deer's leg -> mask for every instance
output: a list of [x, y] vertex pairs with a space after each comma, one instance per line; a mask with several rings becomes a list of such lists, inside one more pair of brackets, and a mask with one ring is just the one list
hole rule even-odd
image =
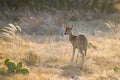
[[84, 54], [86, 57], [87, 49], [87, 42], [84, 49]]
[[75, 53], [75, 48], [73, 48], [73, 52], [71, 60], [71, 62], [73, 62]]
[[85, 56], [83, 52], [82, 55], [82, 66], [84, 64]]
[[76, 57], [76, 63], [78, 63], [79, 51]]
[[85, 55], [82, 50], [81, 48], [80, 52], [82, 56], [82, 60], [81, 64], [82, 68], [85, 60]]

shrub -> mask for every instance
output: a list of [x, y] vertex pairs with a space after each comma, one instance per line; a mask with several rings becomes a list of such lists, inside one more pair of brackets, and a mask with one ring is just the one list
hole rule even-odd
[[25, 59], [25, 63], [26, 61], [27, 65], [35, 65], [40, 61], [40, 57], [35, 54], [34, 51], [29, 51], [27, 54], [26, 58]]

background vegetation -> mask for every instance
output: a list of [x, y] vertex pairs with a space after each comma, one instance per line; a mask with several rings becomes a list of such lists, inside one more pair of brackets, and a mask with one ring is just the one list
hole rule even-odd
[[28, 7], [33, 8], [39, 10], [46, 10], [50, 9], [50, 10], [54, 9], [61, 10], [69, 10], [73, 9], [82, 10], [88, 11], [86, 10], [95, 11], [97, 10], [102, 13], [105, 12], [113, 12], [118, 11], [116, 7], [116, 5], [120, 3], [120, 0], [0, 0], [0, 6], [3, 11], [5, 7], [6, 8], [10, 8], [12, 10], [16, 10], [21, 8]]
[[[0, 16], [1, 22], [0, 20], [1, 25], [0, 28], [3, 28], [3, 26], [7, 26], [6, 24], [12, 23], [19, 24], [21, 27], [22, 25], [23, 32], [30, 34], [42, 34], [43, 36], [44, 32], [46, 34], [53, 34], [49, 32], [50, 30], [51, 31], [58, 34], [57, 32], [61, 33], [62, 31], [57, 27], [61, 27], [61, 24], [64, 23], [66, 24], [67, 23], [70, 21], [79, 21], [84, 19], [85, 20], [89, 20], [100, 18], [112, 20], [119, 22], [120, 21], [120, 17], [119, 13], [120, 9], [120, 0], [0, 0]], [[30, 28], [28, 28], [24, 27], [26, 26]], [[48, 27], [51, 26], [53, 27], [53, 28]], [[50, 29], [48, 30], [47, 28], [48, 28]], [[53, 29], [54, 27], [54, 30]]]

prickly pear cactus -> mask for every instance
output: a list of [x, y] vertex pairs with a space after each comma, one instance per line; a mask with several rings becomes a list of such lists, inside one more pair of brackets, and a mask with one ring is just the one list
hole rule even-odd
[[17, 65], [16, 72], [19, 73], [20, 73], [20, 71], [23, 65], [23, 63], [21, 61], [17, 63]]
[[15, 72], [16, 68], [16, 64], [13, 62], [12, 62], [8, 59], [7, 59], [3, 62], [5, 62], [5, 64], [8, 68], [8, 72]]
[[29, 72], [30, 71], [26, 68], [22, 68], [20, 71], [20, 73], [24, 74], [28, 74]]
[[5, 59], [5, 61], [4, 62], [6, 66], [10, 60], [11, 59]]
[[10, 61], [10, 59], [5, 59], [4, 64], [5, 62], [5, 64], [8, 68], [8, 72], [12, 72], [16, 73], [27, 74], [29, 73], [29, 70], [26, 68], [21, 68], [23, 67], [23, 63], [21, 61], [17, 63], [17, 65], [13, 62]]

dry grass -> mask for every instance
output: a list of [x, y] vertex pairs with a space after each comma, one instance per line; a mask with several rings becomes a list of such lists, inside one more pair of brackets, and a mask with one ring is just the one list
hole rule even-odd
[[[1, 40], [0, 43], [0, 80], [42, 80], [72, 80], [72, 77], [76, 76], [80, 79], [77, 80], [120, 80], [120, 71], [116, 72], [113, 70], [115, 66], [116, 67], [120, 67], [120, 53], [119, 55], [120, 49], [120, 41], [119, 39], [115, 39], [104, 37], [100, 37], [98, 38], [90, 38], [89, 40], [92, 44], [96, 46], [96, 49], [92, 48], [92, 47], [88, 49], [88, 51], [85, 64], [83, 70], [80, 69], [80, 64], [71, 64], [70, 61], [72, 51], [72, 48], [69, 42], [65, 41], [53, 42], [47, 43], [39, 43], [28, 41], [23, 40], [8, 42]], [[4, 67], [3, 60], [6, 58], [10, 58], [16, 62], [21, 60], [24, 62], [25, 66], [29, 68], [30, 70], [30, 74], [28, 75], [12, 74], [8, 74], [6, 71], [6, 67]], [[82, 58], [80, 58], [79, 63], [81, 59]]]
[[12, 24], [8, 24], [8, 26], [3, 28], [2, 29], [2, 33], [0, 34], [0, 38], [3, 38], [5, 40], [9, 40], [18, 39], [17, 33], [22, 31], [20, 27], [21, 26], [17, 26]]

